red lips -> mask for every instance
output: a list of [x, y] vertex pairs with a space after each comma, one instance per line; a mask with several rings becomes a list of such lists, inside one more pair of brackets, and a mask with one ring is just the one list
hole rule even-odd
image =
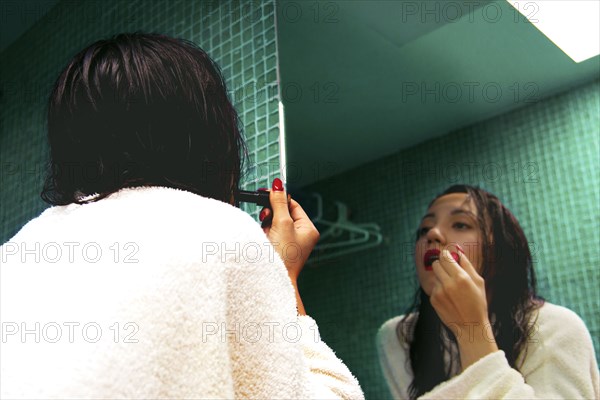
[[[432, 271], [432, 265], [434, 261], [439, 259], [440, 257], [440, 253], [441, 253], [439, 249], [430, 249], [425, 252], [423, 260], [424, 262], [424, 266], [425, 270], [430, 271]], [[451, 255], [458, 264], [459, 260], [459, 254], [451, 251]]]

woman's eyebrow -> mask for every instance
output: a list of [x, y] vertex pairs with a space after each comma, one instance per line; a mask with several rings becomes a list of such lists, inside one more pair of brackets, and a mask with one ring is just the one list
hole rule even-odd
[[[463, 209], [458, 208], [453, 210], [449, 214], [452, 215], [464, 214], [476, 220], [477, 218], [475, 214], [470, 211]], [[435, 218], [435, 213], [428, 213], [422, 217], [421, 222], [428, 218]]]
[[451, 211], [450, 215], [465, 214], [468, 216], [469, 216], [476, 219], [476, 215], [474, 214], [470, 211], [462, 209], [455, 209]]
[[435, 213], [429, 213], [425, 215], [424, 215], [421, 220], [422, 221], [428, 218], [435, 218]]

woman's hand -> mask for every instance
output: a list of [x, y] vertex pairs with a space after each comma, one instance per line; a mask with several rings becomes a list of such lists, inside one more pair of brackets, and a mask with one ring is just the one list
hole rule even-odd
[[432, 266], [436, 281], [431, 293], [430, 300], [432, 306], [444, 324], [454, 333], [458, 343], [461, 356], [461, 363], [463, 369], [485, 355], [498, 350], [488, 317], [488, 311], [484, 279], [477, 272], [462, 250], [458, 248], [460, 252], [459, 262], [455, 261], [448, 250], [444, 249], [441, 253], [439, 260], [434, 261]]
[[[266, 208], [261, 211], [260, 218], [263, 222], [263, 230], [284, 262], [291, 280], [295, 283], [304, 265], [320, 236], [318, 231], [310, 219], [299, 204], [292, 198], [289, 203], [280, 178], [275, 178], [270, 193], [270, 200], [272, 211]], [[270, 226], [267, 221], [271, 221]]]

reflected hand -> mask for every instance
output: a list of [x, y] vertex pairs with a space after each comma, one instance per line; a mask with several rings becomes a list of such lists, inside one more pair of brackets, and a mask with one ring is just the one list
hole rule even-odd
[[460, 254], [459, 261], [455, 261], [448, 250], [444, 249], [441, 253], [439, 259], [432, 264], [432, 268], [435, 275], [436, 281], [431, 293], [430, 300], [433, 307], [443, 323], [457, 335], [457, 340], [461, 340], [469, 326], [476, 324], [483, 325], [489, 322], [488, 317], [488, 311], [484, 279], [479, 275], [465, 254], [458, 249]]
[[455, 261], [448, 250], [444, 249], [437, 260], [432, 265], [436, 281], [431, 293], [430, 300], [432, 306], [442, 321], [455, 335], [459, 348], [461, 364], [463, 370], [481, 358], [498, 350], [488, 317], [488, 310], [484, 279], [477, 272], [464, 253], [460, 252], [459, 262]]

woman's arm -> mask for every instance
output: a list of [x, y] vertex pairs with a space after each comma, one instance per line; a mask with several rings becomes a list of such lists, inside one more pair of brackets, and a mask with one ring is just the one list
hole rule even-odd
[[527, 353], [521, 356], [522, 364], [520, 372], [510, 367], [503, 352], [497, 351], [480, 359], [468, 367], [459, 375], [439, 385], [430, 392], [422, 396], [423, 399], [476, 398], [513, 399], [517, 398], [538, 399], [560, 398], [565, 399], [595, 399], [600, 397], [598, 386], [598, 368], [591, 339], [583, 321], [574, 313], [562, 307], [546, 303], [540, 311], [533, 334], [529, 340]]
[[376, 345], [381, 368], [391, 394], [394, 399], [408, 399], [409, 397], [407, 393], [413, 377], [409, 362], [409, 346], [403, 336], [398, 334], [399, 329], [403, 330], [404, 326], [409, 325], [413, 323], [415, 315], [410, 315], [403, 323], [404, 315], [398, 316], [390, 319], [381, 326], [376, 336]]
[[296, 305], [299, 317], [300, 316], [305, 316], [307, 315], [300, 295], [298, 286], [297, 279], [292, 279], [292, 284], [294, 288], [296, 297]]
[[[297, 312], [297, 321], [303, 333], [298, 343], [308, 368], [308, 376], [311, 383], [314, 398], [325, 399], [364, 399], [364, 395], [357, 380], [343, 363], [327, 345], [321, 340], [316, 322], [306, 314], [298, 288], [297, 279], [306, 261], [319, 238], [319, 234], [310, 219], [299, 204], [293, 199], [289, 201], [280, 180], [276, 179], [273, 184], [270, 199], [273, 210], [271, 224], [262, 228], [284, 263], [295, 293]], [[266, 209], [262, 214], [262, 219], [272, 216], [270, 210]]]
[[343, 362], [336, 356], [334, 352], [325, 342], [321, 340], [317, 324], [311, 317], [307, 316], [298, 316], [298, 324], [302, 326], [303, 332], [310, 332], [310, 335], [303, 335], [300, 344], [310, 372], [309, 376], [314, 390], [314, 399], [365, 399], [364, 395], [358, 381]]
[[[218, 325], [220, 337], [227, 342], [235, 398], [292, 398], [315, 399], [364, 399], [360, 385], [344, 364], [320, 338], [317, 324], [309, 316], [299, 316], [304, 310], [296, 283], [298, 275], [318, 238], [318, 233], [298, 203], [292, 200], [289, 205], [284, 190], [272, 190], [271, 203], [274, 210], [272, 224], [263, 230], [267, 237], [247, 214], [222, 222], [223, 226], [234, 227], [226, 243], [219, 243], [219, 247], [226, 251], [217, 254], [226, 267], [227, 303], [227, 323]], [[261, 247], [263, 251], [252, 251], [257, 247]]]
[[562, 312], [554, 305], [545, 306], [538, 320], [536, 342], [530, 342], [521, 374], [510, 367], [503, 352], [499, 351], [493, 335], [489, 329], [490, 325], [487, 315], [487, 299], [484, 282], [463, 253], [457, 264], [448, 251], [444, 250], [439, 260], [432, 264], [437, 281], [430, 298], [433, 307], [445, 325], [454, 332], [457, 339], [463, 370], [461, 374], [438, 386], [422, 398], [598, 398], [598, 371], [593, 348], [589, 334], [583, 322], [572, 311]]
[[435, 261], [432, 266], [436, 279], [430, 298], [431, 304], [442, 321], [454, 334], [459, 348], [461, 363], [463, 370], [480, 359], [498, 350], [488, 317], [487, 297], [484, 280], [475, 269], [460, 247], [456, 246], [462, 254], [456, 262], [448, 250], [443, 250], [439, 259]]

